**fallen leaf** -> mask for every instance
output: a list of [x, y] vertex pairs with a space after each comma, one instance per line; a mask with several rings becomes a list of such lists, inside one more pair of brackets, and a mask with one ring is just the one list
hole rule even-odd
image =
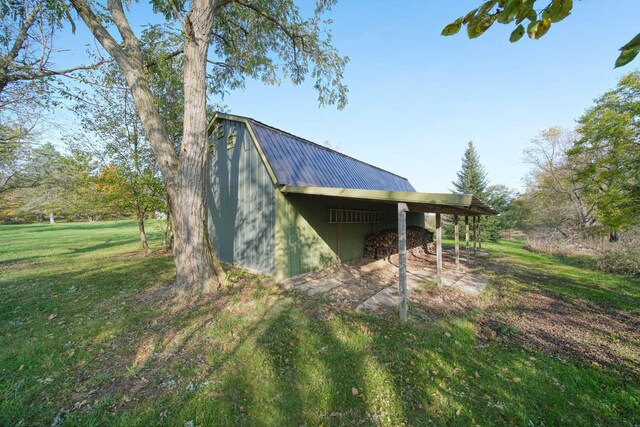
[[476, 371], [474, 375], [475, 375], [476, 378], [480, 378], [480, 376], [478, 372]]
[[514, 377], [513, 380], [515, 382], [521, 382], [522, 380], [522, 378], [518, 377]]
[[457, 409], [456, 414], [455, 412], [456, 416], [460, 416], [461, 414], [461, 410], [459, 409]]
[[48, 318], [48, 320], [52, 320], [57, 317], [57, 314], [51, 314]]
[[415, 360], [411, 360], [409, 363], [413, 366], [416, 366], [416, 362]]
[[352, 388], [352, 393], [355, 397], [356, 394], [357, 396], [359, 392], [357, 388]]

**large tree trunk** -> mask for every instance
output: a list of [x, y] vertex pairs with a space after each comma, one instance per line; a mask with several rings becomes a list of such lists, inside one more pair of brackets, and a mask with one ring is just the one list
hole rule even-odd
[[55, 224], [54, 212], [50, 212], [49, 217], [50, 224]]
[[85, 0], [70, 0], [74, 8], [100, 43], [119, 65], [126, 79], [164, 179], [169, 200], [174, 238], [174, 257], [177, 271], [176, 282], [177, 290], [184, 293], [209, 292], [216, 290], [225, 281], [225, 275], [211, 246], [206, 225], [205, 206], [205, 166], [207, 159], [206, 73], [206, 60], [213, 21], [213, 13], [217, 2], [209, 0], [193, 0], [185, 21], [184, 72], [185, 100], [183, 142], [178, 156], [175, 152], [167, 134], [148, 82], [139, 41], [130, 26], [124, 12], [121, 0], [108, 0], [107, 4], [113, 22], [122, 38], [125, 49], [116, 41], [102, 24]]
[[186, 38], [184, 48], [184, 88], [185, 96], [183, 137], [175, 187], [168, 191], [171, 207], [174, 242], [173, 250], [177, 269], [177, 280], [182, 288], [210, 292], [224, 282], [224, 273], [211, 246], [207, 226], [206, 203], [206, 168], [208, 144], [206, 100], [206, 62], [213, 19], [213, 7], [209, 0], [195, 0], [187, 17], [186, 26]]

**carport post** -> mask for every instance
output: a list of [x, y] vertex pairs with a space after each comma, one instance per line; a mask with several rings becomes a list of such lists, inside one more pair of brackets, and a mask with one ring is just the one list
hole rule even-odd
[[437, 269], [436, 282], [438, 286], [442, 286], [442, 235], [441, 214], [436, 212], [436, 259]]
[[481, 249], [482, 249], [482, 245], [481, 230], [481, 216], [478, 216], [477, 229], [478, 227], [478, 248]]
[[469, 262], [470, 252], [470, 236], [469, 221], [469, 217], [465, 215], [465, 232], [466, 252], [466, 262]]
[[473, 227], [472, 225], [473, 233], [473, 253], [474, 257], [476, 256], [477, 252], [477, 223], [476, 216], [474, 216], [472, 217], [473, 221]]
[[400, 304], [400, 317], [402, 322], [407, 322], [407, 287], [406, 264], [406, 212], [408, 209], [406, 203], [398, 203], [398, 242], [399, 264], [399, 282]]
[[460, 265], [459, 254], [459, 226], [458, 215], [454, 215], [454, 229], [455, 251], [455, 266], [456, 270], [458, 270]]

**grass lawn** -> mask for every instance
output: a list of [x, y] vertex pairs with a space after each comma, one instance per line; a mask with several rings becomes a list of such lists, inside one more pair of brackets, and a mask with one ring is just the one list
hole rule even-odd
[[[138, 256], [137, 228], [133, 221], [47, 225], [0, 226], [0, 425], [159, 425], [182, 426], [227, 425], [521, 425], [525, 426], [578, 425], [640, 426], [640, 279], [594, 272], [582, 263], [527, 252], [517, 241], [485, 245], [480, 267], [490, 278], [488, 292], [473, 307], [447, 312], [412, 303], [410, 321], [401, 326], [395, 312], [374, 313], [334, 308], [322, 300], [283, 291], [268, 278], [230, 270], [232, 285], [214, 297], [198, 297], [186, 302], [174, 301], [167, 286], [175, 272], [170, 255]], [[160, 224], [149, 224], [151, 245], [160, 248]], [[439, 292], [429, 284], [422, 292]]]

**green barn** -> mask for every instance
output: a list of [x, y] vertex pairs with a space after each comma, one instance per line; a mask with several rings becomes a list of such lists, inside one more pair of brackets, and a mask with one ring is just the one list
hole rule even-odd
[[472, 196], [418, 193], [405, 178], [249, 118], [217, 113], [210, 123], [210, 145], [208, 209], [209, 231], [220, 260], [238, 265], [252, 271], [267, 273], [280, 279], [363, 257], [365, 235], [379, 230], [398, 227], [398, 203], [407, 203], [406, 224], [424, 227], [425, 221], [424, 211], [478, 215], [483, 210], [482, 203]]

